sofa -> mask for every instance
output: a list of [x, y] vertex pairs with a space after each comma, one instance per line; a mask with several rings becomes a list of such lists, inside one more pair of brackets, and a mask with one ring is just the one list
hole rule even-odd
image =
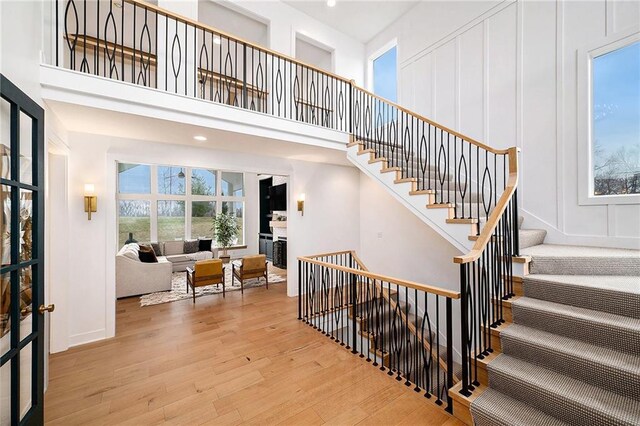
[[124, 246], [116, 255], [116, 297], [119, 298], [133, 296], [161, 291], [166, 291], [172, 289], [172, 263], [163, 257], [158, 257], [158, 262], [150, 263], [140, 262], [139, 255], [140, 246], [136, 243], [132, 243]]
[[157, 255], [161, 256], [171, 263], [173, 272], [185, 272], [187, 267], [193, 268], [196, 261], [201, 260], [207, 260], [217, 258], [218, 251], [216, 247], [209, 250], [200, 250], [199, 240], [188, 240], [184, 241], [170, 241], [158, 243], [151, 243]]

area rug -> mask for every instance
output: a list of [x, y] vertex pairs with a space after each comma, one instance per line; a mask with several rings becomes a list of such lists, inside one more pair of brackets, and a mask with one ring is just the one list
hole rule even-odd
[[[158, 292], [148, 294], [140, 296], [140, 303], [141, 307], [156, 305], [187, 299], [192, 299], [191, 287], [188, 294], [186, 290], [186, 272], [175, 272], [172, 276], [172, 289], [168, 291]], [[223, 290], [221, 285], [210, 285], [212, 286], [197, 287], [195, 290], [196, 294], [196, 298], [203, 296], [221, 294]], [[225, 267], [226, 292], [241, 290], [240, 281], [236, 279], [233, 280], [233, 285], [231, 285], [232, 281], [232, 274], [230, 264], [229, 267]], [[244, 289], [265, 286], [265, 281], [263, 277], [258, 279], [247, 279], [244, 283]], [[282, 282], [287, 280], [285, 278], [269, 272], [268, 276], [269, 284]]]

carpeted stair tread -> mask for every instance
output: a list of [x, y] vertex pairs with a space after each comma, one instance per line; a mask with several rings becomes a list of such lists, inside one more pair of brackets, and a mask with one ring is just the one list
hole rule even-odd
[[524, 277], [524, 295], [528, 297], [590, 309], [635, 318], [640, 318], [640, 277], [625, 276], [581, 275], [552, 275], [532, 274]]
[[556, 372], [507, 355], [503, 353], [488, 365], [489, 384], [491, 388], [524, 402], [550, 415], [570, 424], [595, 426], [602, 425], [637, 425], [640, 411], [640, 402], [594, 386]]
[[540, 426], [565, 426], [567, 424], [525, 403], [515, 399], [495, 390], [488, 388], [471, 403], [471, 412], [476, 426], [529, 426], [533, 425]]
[[640, 357], [594, 345], [581, 341], [516, 324], [512, 324], [501, 332], [501, 341], [503, 353], [552, 370], [585, 382], [631, 398], [640, 401]]
[[529, 266], [531, 274], [593, 275], [620, 275], [640, 277], [640, 250], [578, 246], [543, 244], [523, 249], [520, 254], [531, 256], [532, 260]]
[[513, 323], [519, 324], [593, 344], [632, 354], [640, 354], [640, 319], [628, 317], [541, 300], [528, 297], [521, 297], [512, 302]]
[[547, 231], [539, 229], [519, 229], [519, 245], [521, 249], [543, 244], [546, 237]]

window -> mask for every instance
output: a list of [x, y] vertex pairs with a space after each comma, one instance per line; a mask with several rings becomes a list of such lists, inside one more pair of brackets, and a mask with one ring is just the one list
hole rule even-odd
[[158, 166], [158, 193], [162, 194], [179, 195], [185, 195], [185, 175], [184, 168], [169, 166]]
[[165, 241], [180, 240], [184, 239], [185, 233], [185, 201], [167, 200], [159, 200], [157, 203], [157, 232], [159, 241]]
[[215, 195], [216, 189], [216, 171], [212, 170], [196, 169], [192, 169], [191, 186], [191, 191], [192, 195], [212, 196]]
[[244, 231], [243, 227], [244, 221], [244, 202], [236, 202], [224, 201], [222, 204], [222, 213], [228, 214], [235, 215], [238, 226], [238, 237], [234, 244], [235, 245], [244, 245]]
[[167, 165], [149, 165], [117, 163], [119, 221], [118, 226], [118, 240], [120, 248], [128, 240], [130, 232], [134, 240], [142, 243], [193, 239], [201, 237], [215, 237], [213, 231], [213, 217], [223, 211], [234, 215], [238, 221], [239, 235], [234, 245], [244, 245], [244, 174], [240, 172], [223, 171], [204, 168], [195, 168]]
[[244, 196], [243, 179], [243, 174], [234, 172], [221, 172], [222, 176], [221, 187], [222, 196], [230, 196], [239, 197]]
[[373, 92], [376, 94], [393, 102], [397, 102], [397, 48], [394, 46], [373, 60]]
[[191, 224], [191, 234], [192, 238], [207, 237], [211, 238], [213, 235], [213, 218], [216, 212], [216, 201], [192, 201]]
[[118, 189], [120, 194], [149, 194], [151, 191], [151, 173], [150, 166], [146, 165], [118, 163]]
[[119, 247], [123, 246], [125, 242], [129, 239], [129, 234], [132, 234], [133, 238], [141, 242], [150, 241], [150, 202], [143, 200], [119, 200], [119, 219], [118, 234]]
[[592, 195], [597, 196], [640, 194], [640, 40], [630, 44], [593, 56], [591, 62], [591, 139]]

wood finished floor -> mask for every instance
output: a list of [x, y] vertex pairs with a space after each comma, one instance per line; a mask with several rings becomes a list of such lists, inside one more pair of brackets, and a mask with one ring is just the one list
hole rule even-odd
[[279, 424], [308, 425], [325, 424], [348, 425], [352, 424], [461, 425], [459, 421], [432, 403], [296, 319], [297, 300], [286, 296], [286, 282], [263, 288], [249, 289], [242, 298], [240, 292], [229, 292], [225, 300], [218, 295], [198, 298], [195, 307], [190, 299], [140, 309], [138, 297], [117, 301], [117, 336], [111, 340], [80, 346], [50, 357], [50, 380], [45, 399], [45, 419], [47, 424], [81, 425], [94, 424], [106, 425], [123, 424], [141, 425], [162, 423], [183, 424]]

